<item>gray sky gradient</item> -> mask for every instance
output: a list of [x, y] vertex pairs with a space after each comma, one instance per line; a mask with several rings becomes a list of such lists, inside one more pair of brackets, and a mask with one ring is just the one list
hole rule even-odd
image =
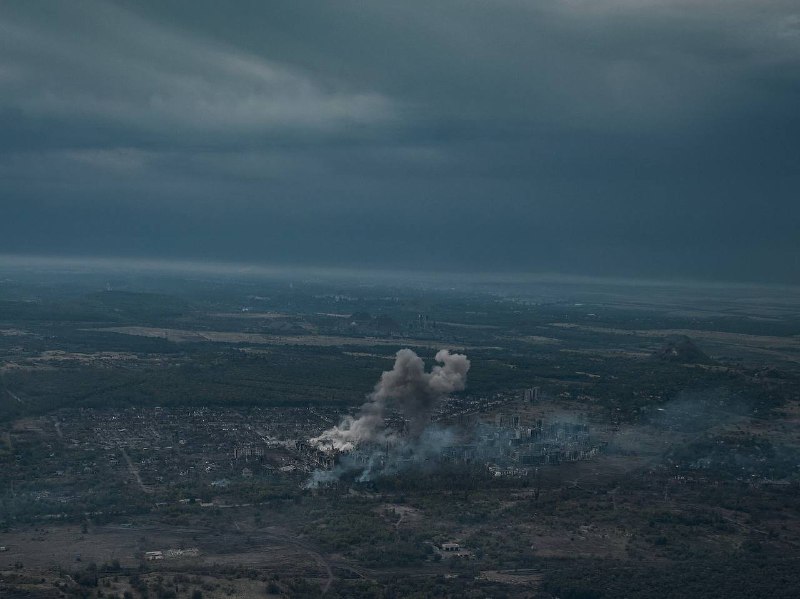
[[800, 5], [794, 0], [559, 0], [319, 1], [44, 1], [6, 0], [0, 4], [0, 253], [152, 257], [419, 270], [511, 271], [800, 282]]

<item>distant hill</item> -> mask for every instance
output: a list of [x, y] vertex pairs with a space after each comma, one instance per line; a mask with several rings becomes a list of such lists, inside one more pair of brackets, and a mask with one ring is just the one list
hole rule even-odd
[[690, 337], [683, 335], [670, 335], [665, 338], [662, 347], [653, 353], [655, 358], [665, 361], [680, 363], [708, 363], [712, 362], [708, 355], [703, 352]]

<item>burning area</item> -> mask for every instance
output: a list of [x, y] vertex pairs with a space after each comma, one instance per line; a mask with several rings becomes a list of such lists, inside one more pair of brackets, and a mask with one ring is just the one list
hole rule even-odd
[[[431, 454], [438, 454], [443, 446], [451, 441], [450, 434], [447, 430], [431, 426], [431, 413], [438, 402], [447, 395], [465, 388], [470, 362], [466, 356], [443, 349], [435, 355], [436, 364], [428, 373], [421, 357], [408, 348], [397, 351], [393, 368], [383, 373], [356, 417], [345, 416], [338, 425], [309, 440], [309, 445], [324, 454], [337, 456], [337, 464], [332, 470], [316, 470], [309, 482], [310, 486], [337, 479], [343, 472], [359, 469], [363, 470], [361, 478], [367, 481], [376, 468], [383, 472], [400, 468], [405, 463], [418, 461]], [[398, 412], [404, 420], [404, 431], [394, 431], [386, 427], [385, 418], [391, 412]]]

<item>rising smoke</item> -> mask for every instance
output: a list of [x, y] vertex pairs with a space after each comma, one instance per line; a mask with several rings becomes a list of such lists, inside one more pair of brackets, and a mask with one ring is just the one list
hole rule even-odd
[[310, 440], [311, 444], [321, 448], [333, 448], [342, 451], [350, 451], [362, 443], [375, 443], [390, 440], [384, 424], [384, 417], [389, 409], [398, 409], [408, 422], [407, 439], [419, 440], [430, 421], [431, 411], [440, 399], [450, 393], [464, 389], [470, 362], [464, 354], [452, 354], [447, 350], [440, 350], [434, 358], [440, 365], [434, 366], [430, 372], [426, 372], [423, 360], [411, 349], [403, 349], [397, 352], [393, 369], [383, 372], [379, 381], [356, 417], [347, 416], [337, 425], [325, 431], [319, 436]]

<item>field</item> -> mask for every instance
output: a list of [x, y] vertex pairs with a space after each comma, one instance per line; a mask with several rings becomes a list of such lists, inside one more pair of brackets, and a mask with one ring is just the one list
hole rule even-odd
[[[27, 273], [3, 271], [0, 299], [0, 595], [12, 597], [540, 597], [660, 596], [797, 597], [800, 538], [800, 300], [784, 288], [631, 286], [618, 282], [521, 281], [498, 283], [235, 278], [222, 275], [197, 279], [111, 272]], [[347, 472], [330, 485], [308, 484], [321, 465], [302, 443], [357, 411], [399, 349], [414, 348], [429, 366], [438, 348], [465, 352], [471, 363], [466, 388], [437, 402], [429, 425], [452, 436], [506, 439], [507, 449], [489, 458], [429, 458], [366, 478]], [[545, 423], [584, 431], [588, 439], [568, 458], [527, 462], [515, 444]], [[391, 412], [387, 418], [402, 427], [403, 414]]]

